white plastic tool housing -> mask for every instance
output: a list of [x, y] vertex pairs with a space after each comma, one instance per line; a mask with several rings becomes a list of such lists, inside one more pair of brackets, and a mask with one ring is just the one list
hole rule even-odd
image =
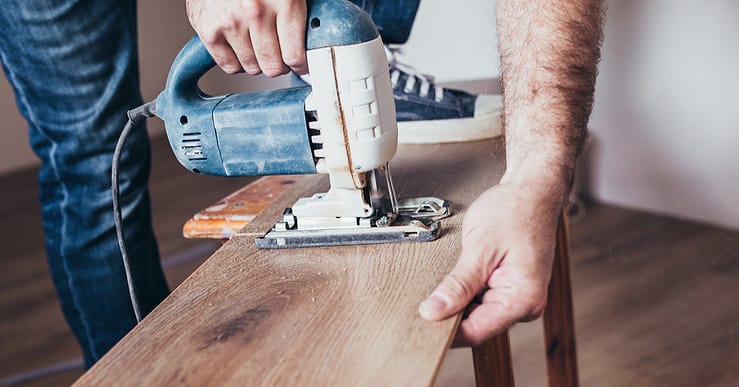
[[[316, 165], [318, 172], [329, 174], [330, 191], [298, 200], [292, 208], [293, 214], [299, 217], [370, 217], [373, 211], [363, 194], [366, 172], [383, 166], [396, 154], [398, 137], [392, 88], [389, 77], [387, 59], [380, 37], [370, 41], [353, 45], [321, 48], [308, 51], [307, 57], [313, 92], [307, 98], [306, 110], [316, 110], [318, 120], [309, 124], [311, 129], [320, 130], [320, 134], [311, 137], [313, 144], [322, 144], [322, 149], [315, 149], [314, 154], [318, 160]], [[356, 226], [356, 219], [345, 219], [347, 225]]]

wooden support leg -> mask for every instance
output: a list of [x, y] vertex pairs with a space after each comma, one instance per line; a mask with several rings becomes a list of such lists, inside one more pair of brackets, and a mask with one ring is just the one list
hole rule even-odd
[[578, 387], [578, 378], [573, 309], [569, 264], [568, 236], [566, 220], [564, 214], [560, 219], [557, 232], [557, 242], [551, 280], [549, 285], [547, 306], [543, 317], [546, 346], [547, 363], [549, 383], [549, 387]]
[[481, 346], [473, 348], [473, 358], [475, 373], [477, 387], [514, 387], [514, 383], [509, 336], [507, 331], [482, 344]]

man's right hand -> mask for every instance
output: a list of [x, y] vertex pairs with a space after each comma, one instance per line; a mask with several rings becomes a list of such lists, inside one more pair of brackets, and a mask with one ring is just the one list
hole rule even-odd
[[216, 62], [225, 72], [231, 74], [243, 71], [249, 74], [256, 75], [262, 73], [269, 77], [273, 77], [284, 74], [291, 70], [299, 74], [304, 74], [308, 71], [305, 51], [306, 7], [306, 0], [185, 0], [189, 21]]

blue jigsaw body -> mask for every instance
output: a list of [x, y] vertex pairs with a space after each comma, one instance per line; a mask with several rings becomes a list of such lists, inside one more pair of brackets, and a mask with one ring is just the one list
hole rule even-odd
[[[185, 45], [176, 58], [169, 73], [165, 89], [156, 99], [156, 114], [164, 121], [168, 138], [174, 154], [184, 167], [196, 173], [225, 176], [254, 176], [284, 174], [316, 174], [315, 162], [308, 133], [308, 120], [305, 109], [305, 100], [312, 90], [310, 86], [275, 90], [263, 92], [212, 96], [205, 95], [198, 87], [198, 81], [205, 73], [215, 66], [215, 62], [196, 35]], [[344, 0], [316, 0], [308, 2], [308, 20], [306, 34], [306, 50], [367, 42], [378, 37], [378, 32], [370, 17], [356, 5]]]

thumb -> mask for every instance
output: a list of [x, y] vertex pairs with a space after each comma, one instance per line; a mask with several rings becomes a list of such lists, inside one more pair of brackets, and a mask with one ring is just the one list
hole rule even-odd
[[462, 255], [454, 268], [442, 281], [430, 295], [419, 305], [419, 313], [423, 319], [431, 321], [437, 321], [448, 317], [465, 309], [470, 302], [482, 288], [485, 283], [487, 278], [481, 264], [482, 257], [478, 254], [468, 255], [463, 251]]

